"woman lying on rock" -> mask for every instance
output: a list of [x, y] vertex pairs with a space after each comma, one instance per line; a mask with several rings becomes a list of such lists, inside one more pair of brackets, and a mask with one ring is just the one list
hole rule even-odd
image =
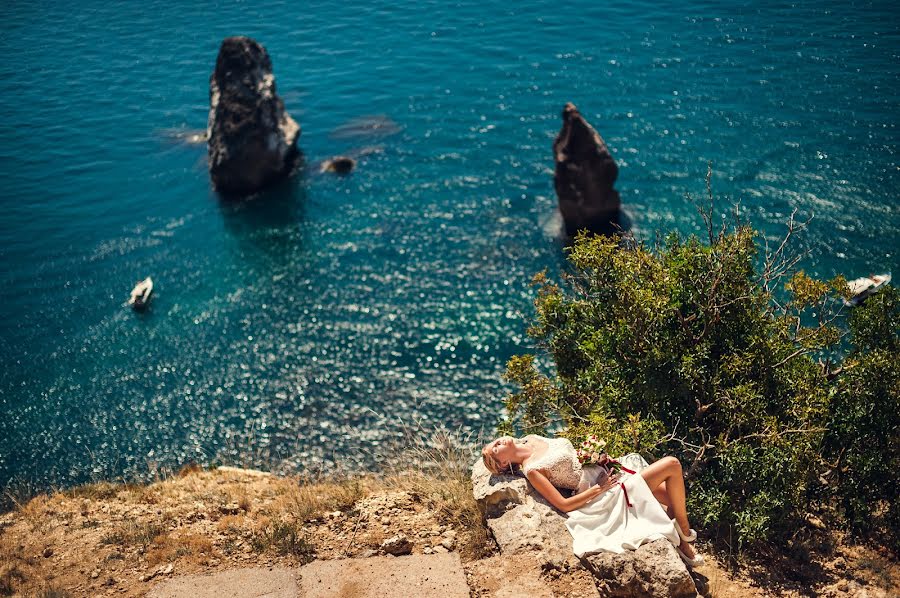
[[[666, 538], [676, 547], [683, 561], [690, 566], [703, 564], [703, 557], [695, 553], [690, 543], [696, 539], [696, 532], [690, 528], [685, 503], [685, 488], [681, 464], [675, 457], [666, 457], [649, 465], [635, 452], [620, 459], [621, 471], [597, 482], [598, 473], [604, 473], [600, 468], [582, 467], [572, 443], [567, 439], [530, 435], [520, 439], [504, 436], [485, 445], [482, 452], [484, 464], [494, 475], [513, 470], [518, 465], [529, 482], [551, 505], [568, 514], [566, 524], [574, 539], [573, 548], [577, 556], [606, 551], [620, 553], [657, 539]], [[570, 497], [563, 497], [559, 488], [575, 491]]]

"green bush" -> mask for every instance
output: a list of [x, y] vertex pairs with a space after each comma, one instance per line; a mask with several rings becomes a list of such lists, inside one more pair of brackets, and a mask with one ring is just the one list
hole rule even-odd
[[826, 459], [824, 476], [833, 488], [833, 492], [853, 529], [867, 533], [883, 526], [891, 531], [895, 548], [900, 546], [900, 494], [895, 474], [900, 470], [900, 333], [900, 290], [889, 288], [868, 299], [863, 306], [852, 311], [849, 321], [853, 348], [843, 363], [843, 371], [836, 377], [825, 447]]
[[[563, 424], [563, 434], [579, 441], [587, 432], [604, 436], [613, 455], [638, 450], [651, 459], [674, 453], [684, 464], [689, 487], [689, 510], [705, 526], [720, 527], [743, 543], [779, 539], [805, 516], [813, 500], [837, 498], [858, 530], [873, 511], [892, 509], [890, 517], [899, 518], [889, 492], [895, 487], [884, 468], [898, 465], [897, 379], [897, 292], [882, 293], [851, 316], [853, 348], [841, 370], [820, 359], [840, 348], [844, 332], [840, 295], [847, 287], [842, 277], [825, 284], [793, 270], [800, 259], [789, 254], [790, 238], [804, 226], [791, 219], [784, 242], [772, 250], [758, 247], [755, 231], [745, 225], [714, 231], [707, 213], [702, 212], [708, 227], [708, 241], [672, 234], [650, 246], [626, 238], [580, 235], [568, 250], [568, 269], [561, 286], [550, 282], [543, 273], [537, 276], [536, 318], [528, 333], [556, 367], [553, 377], [541, 373], [532, 355], [512, 357], [506, 376], [520, 388], [507, 399], [508, 420], [500, 426], [505, 431], [543, 432], [551, 425]], [[831, 485], [822, 490], [821, 476]]]

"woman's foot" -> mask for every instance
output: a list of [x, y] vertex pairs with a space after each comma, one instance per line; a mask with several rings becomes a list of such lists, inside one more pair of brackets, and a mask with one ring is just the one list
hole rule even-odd
[[694, 558], [696, 555], [694, 548], [688, 543], [686, 541], [682, 541], [678, 548], [681, 552], [685, 554], [689, 558]]
[[695, 541], [697, 537], [697, 532], [694, 530], [689, 528], [687, 533], [684, 532], [681, 524], [674, 520], [674, 525], [678, 534], [682, 541], [690, 543]]
[[692, 568], [704, 564], [705, 561], [703, 557], [695, 552], [692, 546], [687, 541], [682, 541], [680, 545], [677, 549], [680, 557], [685, 564]]

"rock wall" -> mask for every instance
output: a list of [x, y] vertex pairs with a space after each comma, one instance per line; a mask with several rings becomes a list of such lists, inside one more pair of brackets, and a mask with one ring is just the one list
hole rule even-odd
[[282, 100], [278, 97], [270, 58], [264, 47], [250, 37], [227, 37], [221, 44], [214, 71], [210, 79], [210, 107], [207, 135], [208, 142], [209, 170], [215, 188], [221, 193], [231, 195], [244, 195], [253, 193], [290, 173], [299, 155], [296, 144], [301, 129], [285, 110]]

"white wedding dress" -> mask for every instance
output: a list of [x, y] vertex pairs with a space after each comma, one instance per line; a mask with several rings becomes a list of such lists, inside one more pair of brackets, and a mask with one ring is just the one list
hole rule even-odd
[[[622, 466], [635, 472], [631, 474], [623, 471], [617, 485], [578, 509], [568, 513], [566, 525], [573, 537], [573, 551], [579, 557], [604, 551], [619, 553], [635, 549], [645, 543], [664, 538], [677, 547], [680, 543], [680, 539], [672, 521], [654, 496], [640, 473], [648, 464], [638, 453], [632, 453], [620, 459]], [[531, 436], [524, 439], [537, 438], [549, 444], [546, 454], [522, 468], [525, 475], [534, 470], [540, 470], [555, 487], [573, 490], [582, 489], [593, 484], [596, 473], [590, 467], [583, 471], [571, 442], [563, 438], [552, 439]]]

